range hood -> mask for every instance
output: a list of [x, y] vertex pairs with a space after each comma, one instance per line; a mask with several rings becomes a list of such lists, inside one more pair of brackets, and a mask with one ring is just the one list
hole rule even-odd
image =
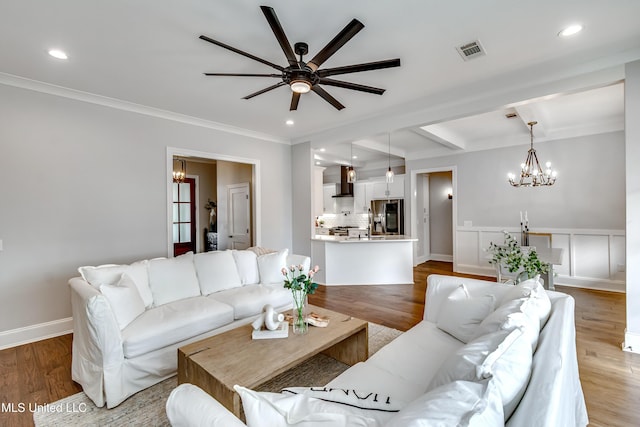
[[347, 182], [347, 178], [348, 168], [347, 166], [341, 166], [340, 183], [336, 184], [336, 194], [332, 197], [353, 197], [353, 184]]

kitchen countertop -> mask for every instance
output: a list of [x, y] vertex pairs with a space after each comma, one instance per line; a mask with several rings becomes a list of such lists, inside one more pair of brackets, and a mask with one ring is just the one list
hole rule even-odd
[[369, 243], [380, 242], [389, 242], [412, 241], [416, 241], [419, 240], [406, 235], [374, 235], [369, 238], [365, 237], [356, 237], [358, 236], [350, 237], [346, 236], [324, 235], [316, 235], [310, 240], [319, 241], [342, 243], [361, 243], [365, 242]]

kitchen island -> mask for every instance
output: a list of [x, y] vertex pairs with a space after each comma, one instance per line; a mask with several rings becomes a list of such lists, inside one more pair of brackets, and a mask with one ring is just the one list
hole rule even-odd
[[317, 283], [328, 285], [364, 285], [387, 284], [413, 284], [413, 244], [418, 240], [404, 235], [374, 235], [370, 237], [354, 237], [317, 235], [312, 239], [312, 262], [321, 268], [314, 278]]

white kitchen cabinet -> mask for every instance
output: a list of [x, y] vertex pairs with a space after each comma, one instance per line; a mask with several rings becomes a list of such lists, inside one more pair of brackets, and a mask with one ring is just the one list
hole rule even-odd
[[323, 172], [325, 168], [317, 166], [314, 166], [313, 189], [313, 206], [312, 211], [314, 217], [321, 216], [324, 212], [324, 202], [323, 179]]
[[405, 198], [404, 189], [404, 175], [395, 175], [393, 183], [388, 184], [389, 191], [389, 195], [386, 195], [387, 185], [386, 181], [373, 181], [373, 192], [372, 199]]
[[367, 214], [370, 207], [370, 201], [372, 196], [373, 190], [373, 182], [362, 181], [354, 183], [354, 212], [357, 214]]
[[325, 214], [336, 213], [336, 207], [335, 198], [333, 197], [336, 193], [336, 184], [324, 184], [323, 187], [323, 213]]

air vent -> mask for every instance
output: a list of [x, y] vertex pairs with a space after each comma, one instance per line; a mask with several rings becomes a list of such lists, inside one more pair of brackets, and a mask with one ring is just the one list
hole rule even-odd
[[466, 61], [482, 56], [487, 55], [479, 40], [476, 40], [465, 44], [461, 46], [456, 47], [456, 49], [462, 58], [462, 59]]
[[509, 113], [505, 114], [505, 116], [507, 119], [510, 119], [518, 117], [519, 116], [515, 113]]

